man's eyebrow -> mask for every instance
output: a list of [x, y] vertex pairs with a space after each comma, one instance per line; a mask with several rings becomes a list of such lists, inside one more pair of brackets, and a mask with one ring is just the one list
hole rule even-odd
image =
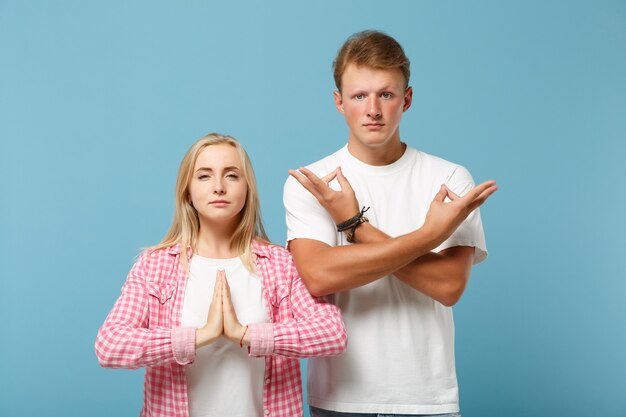
[[389, 92], [393, 91], [394, 87], [391, 85], [384, 85], [374, 90], [369, 90], [366, 88], [361, 88], [361, 87], [350, 90], [344, 89], [344, 93], [345, 92], [351, 95], [363, 94], [367, 94], [371, 91], [375, 93], [388, 92]]

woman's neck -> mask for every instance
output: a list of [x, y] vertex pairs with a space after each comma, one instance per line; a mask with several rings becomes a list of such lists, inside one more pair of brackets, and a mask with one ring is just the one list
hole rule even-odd
[[201, 225], [194, 252], [201, 256], [210, 258], [221, 259], [226, 259], [235, 257], [239, 255], [230, 244], [232, 235], [234, 230], [228, 230], [216, 228], [212, 228]]

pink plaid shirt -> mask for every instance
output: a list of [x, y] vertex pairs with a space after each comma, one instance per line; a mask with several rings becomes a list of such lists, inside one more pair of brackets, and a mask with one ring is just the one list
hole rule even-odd
[[[144, 403], [140, 417], [188, 417], [188, 404], [185, 366], [195, 360], [195, 328], [180, 326], [187, 274], [180, 266], [180, 245], [168, 248], [143, 253], [132, 268], [123, 287], [122, 292], [98, 333], [95, 345], [97, 357], [103, 367], [133, 369], [146, 366], [144, 389]], [[265, 372], [263, 392], [264, 416], [284, 417], [303, 416], [303, 406], [299, 358], [339, 354], [345, 350], [347, 342], [346, 331], [338, 308], [320, 298], [312, 297], [304, 286], [289, 253], [282, 247], [253, 242], [253, 251], [256, 256], [257, 272], [261, 280], [265, 305], [271, 323], [251, 324], [248, 331], [251, 337], [250, 356], [265, 356]]]

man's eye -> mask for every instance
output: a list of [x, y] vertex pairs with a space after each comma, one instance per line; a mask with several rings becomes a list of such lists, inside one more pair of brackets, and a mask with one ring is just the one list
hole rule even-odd
[[385, 92], [381, 94], [381, 97], [384, 99], [391, 99], [393, 97], [392, 93], [386, 92]]
[[362, 100], [366, 97], [365, 96], [364, 94], [357, 94], [359, 95], [355, 95], [354, 98], [357, 100]]

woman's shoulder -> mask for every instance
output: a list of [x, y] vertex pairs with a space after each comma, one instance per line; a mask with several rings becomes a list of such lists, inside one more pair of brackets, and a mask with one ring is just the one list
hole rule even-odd
[[265, 284], [272, 288], [288, 288], [293, 284], [293, 280], [297, 273], [291, 254], [286, 248], [266, 241], [253, 241], [253, 251], [256, 256], [256, 264], [262, 268], [257, 268], [257, 273], [264, 278]]
[[294, 262], [290, 253], [285, 247], [263, 240], [254, 240], [252, 246], [253, 252], [260, 258], [264, 258], [275, 266], [280, 265], [284, 267], [288, 267]]
[[176, 244], [176, 245], [165, 247], [150, 247], [143, 249], [137, 258], [135, 265], [137, 267], [148, 270], [155, 270], [165, 265], [169, 265], [178, 260], [177, 254], [180, 254], [180, 245]]
[[252, 243], [252, 250], [258, 255], [269, 257], [289, 257], [291, 256], [288, 250], [284, 247], [265, 240], [255, 239]]
[[140, 255], [140, 257], [148, 258], [153, 259], [174, 257], [181, 252], [180, 248], [180, 244], [174, 244], [174, 245], [162, 247], [156, 246], [148, 247], [143, 249]]

